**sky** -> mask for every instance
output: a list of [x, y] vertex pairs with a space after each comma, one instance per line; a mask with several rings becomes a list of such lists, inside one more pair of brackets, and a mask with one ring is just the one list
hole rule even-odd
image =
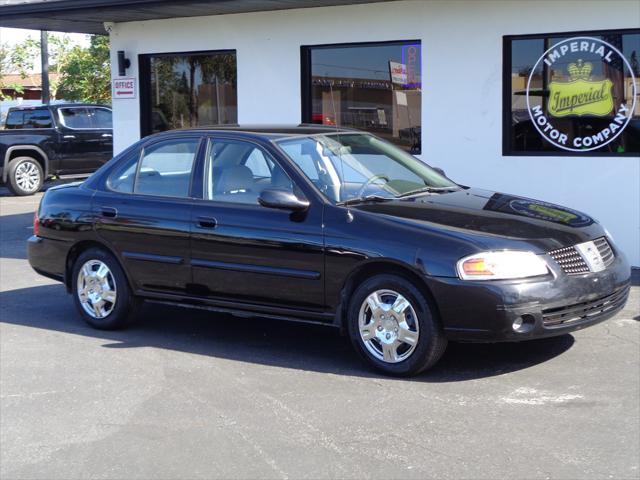
[[[8, 28], [4, 28], [0, 27], [0, 43], [8, 44], [10, 47], [20, 43], [29, 37], [40, 40], [40, 32], [37, 30], [32, 30]], [[85, 34], [71, 33], [69, 35], [72, 40], [76, 43], [87, 46], [89, 45], [88, 36]], [[38, 55], [34, 62], [34, 73], [40, 73], [40, 60]], [[64, 33], [54, 32], [48, 32], [52, 35], [65, 35]]]

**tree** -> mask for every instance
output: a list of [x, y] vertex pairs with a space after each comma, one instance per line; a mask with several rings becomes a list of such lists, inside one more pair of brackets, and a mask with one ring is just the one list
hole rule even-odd
[[96, 35], [90, 37], [90, 44], [88, 49], [77, 44], [57, 60], [58, 71], [61, 75], [56, 93], [56, 97], [72, 101], [78, 101], [96, 103], [110, 103], [111, 99], [109, 40], [107, 36]]
[[0, 100], [4, 100], [10, 98], [2, 92], [3, 88], [11, 89], [19, 93], [23, 93], [23, 86], [16, 84], [8, 84], [3, 81], [4, 76], [13, 72], [12, 52], [8, 45], [4, 43], [0, 43]]
[[[49, 71], [52, 75], [50, 79], [50, 95], [52, 99], [60, 99], [96, 103], [110, 103], [110, 79], [109, 40], [107, 36], [96, 35], [90, 37], [90, 45], [86, 47], [73, 43], [68, 35], [49, 35]], [[11, 49], [0, 46], [0, 85], [3, 73], [19, 73], [24, 79], [35, 70], [35, 62], [40, 53], [40, 43], [39, 39], [28, 38]]]

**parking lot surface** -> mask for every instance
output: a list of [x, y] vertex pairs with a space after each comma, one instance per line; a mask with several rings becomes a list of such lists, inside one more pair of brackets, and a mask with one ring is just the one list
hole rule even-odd
[[476, 478], [640, 478], [640, 291], [637, 274], [627, 308], [612, 320], [570, 335], [518, 344], [471, 345], [451, 344], [441, 362], [432, 370], [416, 378], [399, 380], [377, 376], [361, 364], [345, 339], [332, 329], [260, 319], [250, 320], [163, 306], [145, 306], [139, 322], [128, 330], [113, 332], [95, 331], [82, 322], [63, 286], [33, 273], [26, 260], [25, 239], [31, 234], [32, 216], [40, 197], [15, 198], [0, 188], [0, 475], [1, 479], [36, 478], [164, 478]]

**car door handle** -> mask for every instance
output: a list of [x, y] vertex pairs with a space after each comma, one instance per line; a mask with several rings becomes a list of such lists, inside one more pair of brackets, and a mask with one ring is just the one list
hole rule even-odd
[[74, 135], [64, 135], [63, 138], [66, 139], [76, 139], [76, 136]]
[[112, 138], [112, 134], [105, 133], [101, 135], [101, 137], [106, 138]]
[[115, 208], [109, 207], [101, 207], [100, 211], [102, 216], [104, 217], [111, 218], [115, 218], [117, 215], [117, 211]]
[[198, 217], [197, 220], [197, 225], [203, 228], [207, 228], [211, 229], [216, 228], [217, 224], [217, 220], [215, 218], [211, 217]]

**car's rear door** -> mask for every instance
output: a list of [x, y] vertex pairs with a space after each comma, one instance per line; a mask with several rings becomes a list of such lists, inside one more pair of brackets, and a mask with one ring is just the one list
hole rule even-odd
[[110, 174], [105, 191], [98, 191], [94, 196], [92, 209], [96, 218], [95, 227], [98, 234], [116, 251], [137, 289], [167, 293], [184, 293], [191, 280], [190, 251], [191, 210], [192, 200], [190, 193], [192, 176], [201, 139], [198, 135], [185, 135], [160, 140], [147, 144], [139, 152], [133, 152], [131, 158], [124, 161]]
[[257, 198], [264, 188], [295, 189], [290, 176], [264, 147], [250, 141], [220, 137], [211, 137], [205, 158], [202, 200], [195, 200], [191, 215], [192, 224], [191, 257], [193, 281], [208, 297], [246, 303], [301, 309], [322, 310], [324, 303], [324, 269], [322, 223], [322, 204], [314, 201], [306, 212], [296, 213], [264, 207], [258, 204]]
[[109, 109], [101, 107], [81, 107], [58, 107], [58, 119], [60, 138], [60, 174], [67, 174], [91, 173], [100, 167], [112, 157], [113, 144], [110, 123], [111, 113]]

